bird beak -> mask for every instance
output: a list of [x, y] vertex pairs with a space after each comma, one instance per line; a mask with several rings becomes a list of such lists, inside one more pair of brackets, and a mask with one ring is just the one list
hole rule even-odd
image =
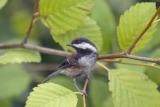
[[70, 42], [69, 44], [65, 45], [68, 46], [72, 47], [73, 46]]

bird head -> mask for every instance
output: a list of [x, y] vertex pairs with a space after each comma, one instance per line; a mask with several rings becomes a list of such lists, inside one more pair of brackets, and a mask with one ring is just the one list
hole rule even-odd
[[78, 37], [80, 38], [77, 38], [72, 41], [71, 42], [71, 43], [66, 46], [71, 46], [73, 48], [78, 52], [76, 53], [82, 54], [86, 54], [97, 53], [97, 49], [95, 45], [90, 41], [87, 39], [83, 37]]

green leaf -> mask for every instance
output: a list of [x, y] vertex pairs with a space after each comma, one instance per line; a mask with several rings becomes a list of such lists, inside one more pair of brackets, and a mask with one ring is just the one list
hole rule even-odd
[[[124, 68], [130, 70], [131, 69], [135, 71], [135, 72], [139, 72], [144, 73], [145, 71], [145, 67], [143, 66], [132, 65], [126, 64], [117, 64], [119, 63], [115, 64], [115, 66], [119, 69], [123, 69]], [[125, 62], [138, 64], [142, 64], [142, 63], [136, 60], [128, 59], [121, 59], [122, 62]]]
[[54, 82], [52, 83], [58, 84], [64, 87], [73, 91], [77, 91], [77, 90], [73, 84], [73, 83], [72, 79], [69, 78], [65, 76], [57, 76], [55, 77], [48, 82]]
[[159, 0], [147, 0], [147, 2], [159, 2]]
[[102, 52], [106, 52], [105, 53], [110, 50], [112, 46], [112, 42], [115, 38], [114, 39], [115, 26], [115, 22], [114, 18], [115, 19], [113, 14], [109, 6], [105, 0], [96, 0], [95, 4], [92, 9], [91, 13], [91, 17], [95, 20], [101, 29], [102, 32], [103, 42]]
[[67, 50], [70, 48], [65, 45], [69, 43], [71, 42], [71, 41], [77, 37], [83, 36], [84, 37], [89, 39], [90, 40], [97, 46], [98, 50], [101, 50], [102, 48], [103, 41], [102, 40], [102, 36], [100, 30], [100, 29], [96, 24], [96, 22], [92, 19], [88, 17], [87, 17], [84, 23], [84, 24], [81, 25], [78, 29], [68, 32], [64, 35], [60, 35], [58, 36], [54, 35], [52, 31], [51, 32], [55, 41], [59, 43], [65, 50]]
[[89, 11], [92, 6], [94, 2], [94, 0], [70, 0], [66, 2], [66, 0], [40, 0], [40, 14], [42, 17], [42, 21], [51, 31], [52, 29], [52, 33], [55, 35], [65, 34], [68, 31], [77, 29], [85, 19], [85, 18], [89, 12]]
[[7, 99], [3, 99], [5, 100], [0, 100], [0, 106], [3, 107], [11, 107], [12, 105], [11, 106], [11, 101]]
[[[147, 74], [149, 78], [153, 81], [159, 85], [160, 85], [160, 70], [160, 66], [158, 65], [157, 65], [159, 68], [159, 69], [155, 68], [146, 68], [146, 76]], [[152, 53], [151, 57], [158, 58], [160, 58], [160, 49], [156, 50], [156, 51]]]
[[9, 0], [0, 0], [0, 9], [2, 9], [8, 1]]
[[[129, 9], [129, 10], [124, 13], [120, 18], [119, 26], [117, 27], [118, 41], [121, 49], [123, 50], [127, 50], [131, 44], [135, 39], [144, 29], [148, 22], [154, 14], [156, 10], [155, 5], [155, 3], [139, 3], [137, 4]], [[133, 52], [136, 52], [140, 50], [146, 46], [146, 45], [151, 39], [156, 29], [156, 25], [158, 24], [153, 24], [144, 35], [143, 37], [138, 43], [134, 49]]]
[[[154, 34], [152, 40], [148, 43], [150, 44], [146, 47], [149, 51], [150, 50], [154, 49], [155, 51], [155, 48], [158, 48], [160, 44], [160, 39], [159, 34], [160, 36], [160, 30], [158, 30], [157, 30]], [[158, 25], [157, 28], [158, 29], [160, 28], [160, 25]], [[157, 23], [156, 21], [155, 23]]]
[[112, 7], [113, 10], [114, 8], [114, 13], [115, 13], [117, 17], [127, 9], [131, 6], [135, 4], [136, 3], [138, 2], [135, 0], [107, 0]]
[[[27, 10], [21, 9], [23, 10], [16, 10], [16, 11], [13, 15], [12, 14], [10, 18], [11, 26], [11, 27], [14, 32], [14, 34], [15, 32], [17, 36], [22, 37], [24, 36], [24, 32], [26, 32], [26, 28], [28, 28], [28, 25], [30, 21], [31, 16], [29, 12]], [[32, 31], [30, 37], [30, 38], [37, 37], [34, 35], [39, 35], [37, 34], [36, 34], [36, 30], [34, 26], [32, 29]]]
[[[77, 90], [74, 85], [72, 79], [65, 76], [57, 76], [55, 77], [48, 82], [53, 82], [54, 83], [62, 86], [73, 91], [74, 92], [78, 91]], [[78, 102], [76, 107], [82, 107], [83, 102], [82, 101], [82, 96], [79, 96], [78, 94], [77, 99], [78, 97]], [[78, 84], [79, 85], [80, 87], [80, 84]], [[81, 86], [81, 87], [82, 87], [83, 86]]]
[[32, 51], [24, 49], [7, 49], [9, 50], [0, 51], [0, 64], [10, 64], [17, 63], [21, 63], [26, 62], [24, 63], [36, 62], [40, 62], [41, 60], [40, 54], [37, 52]]
[[113, 71], [109, 72], [109, 76], [110, 84], [109, 82], [110, 89], [112, 92], [113, 101], [115, 106], [116, 107], [160, 107], [160, 101], [159, 103], [160, 95], [160, 94], [157, 89], [157, 85], [150, 80], [147, 76], [142, 73], [130, 71], [125, 69], [119, 69], [115, 70], [111, 70]]
[[10, 98], [14, 96], [16, 96], [20, 94], [22, 94], [23, 90], [24, 92], [26, 88], [29, 84], [31, 78], [30, 78], [29, 74], [25, 71], [19, 66], [13, 65], [2, 65], [4, 66], [0, 66], [0, 86], [1, 84], [0, 89], [0, 99]]
[[89, 91], [89, 96], [92, 102], [92, 106], [95, 107], [114, 107], [113, 104], [111, 96], [111, 93], [109, 91], [108, 84], [105, 82], [107, 81], [100, 78], [96, 77], [94, 78], [92, 78], [89, 86], [89, 90], [88, 93]]
[[33, 89], [35, 90], [32, 92], [31, 93], [27, 100], [26, 105], [25, 107], [76, 107], [77, 103], [77, 98], [75, 94], [76, 93], [74, 93], [68, 89], [56, 84], [52, 83], [44, 83], [46, 84], [41, 84], [37, 87]]

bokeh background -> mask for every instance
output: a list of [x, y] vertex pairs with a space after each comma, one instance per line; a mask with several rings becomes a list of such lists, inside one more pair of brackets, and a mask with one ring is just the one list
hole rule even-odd
[[[54, 56], [43, 54], [41, 54], [42, 60], [41, 64], [34, 63], [28, 64], [14, 64], [0, 65], [0, 107], [24, 107], [27, 97], [34, 87], [42, 81], [44, 77], [51, 73], [57, 65], [63, 61], [63, 57]], [[22, 39], [31, 19], [32, 12], [33, 0], [8, 0], [8, 2], [4, 8], [0, 10], [0, 43], [5, 43], [20, 42]], [[147, 1], [145, 0], [104, 0], [105, 2], [104, 6], [94, 7], [94, 11], [99, 11], [103, 15], [104, 19], [99, 20], [98, 22], [102, 27], [103, 34], [109, 39], [106, 42], [106, 47], [108, 47], [105, 53], [111, 53], [119, 51], [119, 48], [116, 41], [116, 27], [118, 23], [120, 15], [131, 6], [138, 2]], [[88, 107], [113, 107], [112, 100], [109, 92], [107, 87], [106, 80], [108, 82], [107, 73], [102, 69], [97, 66], [92, 76], [91, 82], [90, 82], [88, 90], [88, 98], [87, 96]], [[30, 42], [34, 44], [40, 45], [46, 47], [58, 49], [62, 49], [52, 38], [47, 28], [45, 28], [38, 20], [35, 24], [31, 35]], [[139, 52], [138, 54], [146, 56], [160, 56], [160, 52], [158, 49], [160, 45], [160, 30], [154, 34], [154, 38], [149, 45], [145, 48], [143, 52]], [[62, 85], [70, 89], [75, 90], [71, 80], [63, 76], [58, 76], [51, 80], [51, 81]], [[133, 66], [108, 64], [109, 68], [122, 67], [126, 67], [132, 70]], [[160, 73], [152, 73], [148, 72], [147, 74], [152, 78], [152, 75], [157, 76], [156, 83], [160, 83], [159, 77]], [[136, 69], [147, 72], [145, 68], [141, 67], [133, 68]], [[81, 96], [80, 98], [78, 106], [81, 107]], [[93, 18], [98, 16], [95, 14], [91, 14]], [[83, 81], [80, 81], [80, 86]], [[156, 52], [153, 51], [156, 50]]]

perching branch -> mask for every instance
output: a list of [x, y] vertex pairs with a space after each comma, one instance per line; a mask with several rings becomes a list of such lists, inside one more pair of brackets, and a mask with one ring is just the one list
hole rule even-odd
[[[81, 95], [83, 96], [83, 107], [86, 107], [86, 95], [85, 94]], [[88, 84], [89, 80], [87, 79], [86, 79], [83, 89], [85, 91], [86, 91]]]
[[68, 52], [67, 52], [60, 50], [59, 50], [48, 48], [38, 46], [28, 45], [30, 44], [25, 44], [23, 47], [23, 48], [36, 51], [47, 54], [60, 56], [67, 57], [71, 56], [73, 54]]
[[23, 44], [25, 45], [17, 44], [0, 44], [0, 49], [5, 49], [18, 48], [22, 48], [35, 51], [42, 53], [53, 55], [61, 56], [64, 57], [68, 57], [72, 55], [72, 53], [67, 52], [60, 50], [53, 49], [44, 47], [29, 45], [31, 44]]
[[24, 36], [24, 38], [21, 43], [21, 45], [23, 45], [27, 43], [32, 30], [34, 22], [37, 17], [38, 7], [39, 9], [38, 4], [39, 4], [39, 0], [34, 0], [33, 12], [31, 20], [28, 28]]
[[130, 54], [140, 40], [148, 30], [152, 25], [153, 22], [159, 14], [160, 10], [160, 8], [158, 8], [154, 15], [153, 15], [151, 19], [148, 23], [144, 29], [140, 34], [138, 37], [137, 35], [137, 37], [130, 46], [127, 51], [128, 54]]
[[[72, 53], [60, 50], [48, 48], [44, 47], [36, 46], [28, 44], [20, 45], [22, 44], [0, 44], [0, 49], [4, 49], [17, 48], [22, 48], [31, 50], [36, 51], [38, 52], [47, 54], [60, 56], [65, 57], [69, 57], [74, 54]], [[160, 59], [154, 58], [143, 57], [129, 54], [127, 54], [124, 52], [121, 53], [108, 55], [100, 55], [97, 60], [113, 59], [124, 58], [132, 59], [142, 61], [151, 62], [156, 64], [160, 64]]]

